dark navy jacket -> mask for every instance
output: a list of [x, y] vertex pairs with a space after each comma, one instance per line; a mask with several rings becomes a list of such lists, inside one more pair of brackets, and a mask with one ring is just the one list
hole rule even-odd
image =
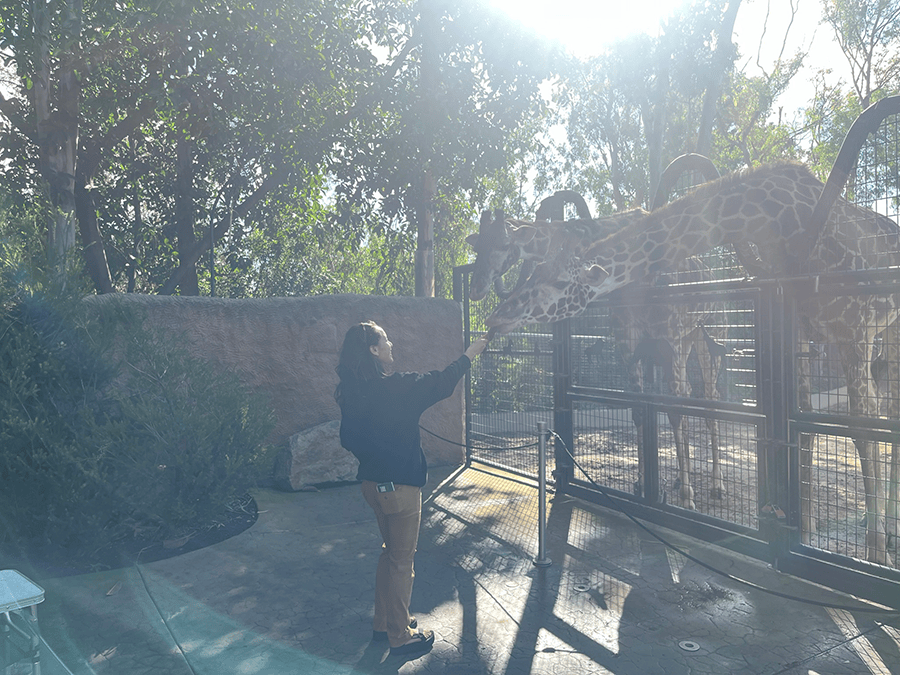
[[399, 373], [358, 383], [342, 382], [342, 416], [340, 436], [342, 446], [354, 454], [360, 462], [357, 478], [381, 483], [390, 481], [399, 484], [422, 487], [427, 479], [427, 462], [421, 447], [419, 420], [424, 411], [436, 403], [451, 396], [458, 382], [471, 366], [469, 358], [463, 355], [443, 370], [424, 373]]

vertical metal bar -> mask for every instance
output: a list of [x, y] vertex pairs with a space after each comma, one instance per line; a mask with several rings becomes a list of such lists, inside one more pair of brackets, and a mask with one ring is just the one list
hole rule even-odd
[[[454, 300], [462, 304], [464, 349], [471, 345], [471, 307], [468, 292], [472, 264], [468, 265], [455, 267], [453, 277], [453, 290]], [[471, 464], [472, 445], [471, 432], [472, 408], [474, 398], [471, 383], [471, 368], [465, 375], [464, 403], [465, 407], [465, 426], [464, 430], [465, 444], [465, 464], [468, 468]]]
[[766, 420], [766, 439], [763, 451], [764, 467], [760, 472], [765, 480], [759, 499], [761, 507], [760, 533], [769, 543], [771, 562], [776, 569], [799, 540], [799, 505], [798, 454], [791, 444], [791, 418], [796, 401], [793, 390], [797, 380], [793, 376], [794, 351], [797, 347], [793, 334], [793, 305], [783, 286], [779, 284], [774, 286], [764, 286], [760, 295], [757, 335], [759, 379], [758, 402]]
[[2, 619], [2, 625], [0, 625], [0, 640], [2, 640], [2, 663], [5, 673], [7, 672], [10, 658], [10, 628], [11, 618], [9, 612], [0, 613], [0, 619]]
[[567, 319], [551, 325], [553, 333], [553, 426], [557, 436], [554, 442], [555, 473], [556, 486], [557, 492], [564, 492], [574, 473], [574, 465], [566, 450], [574, 454], [574, 436], [572, 404], [569, 395], [572, 368], [570, 344], [571, 322]]
[[[785, 507], [788, 512], [788, 524], [792, 526], [790, 545], [795, 546], [801, 542], [802, 515], [801, 493], [803, 479], [801, 467], [801, 438], [793, 421], [800, 407], [800, 379], [798, 371], [798, 358], [800, 357], [797, 320], [798, 313], [796, 291], [783, 296], [782, 313], [781, 349], [782, 359], [781, 373], [782, 377], [780, 402], [783, 406], [785, 419], [782, 424], [781, 437], [785, 447], [785, 456], [782, 480], [786, 494]], [[803, 369], [806, 391], [809, 392], [811, 372], [807, 351]], [[806, 442], [810, 443], [814, 440], [809, 437]]]
[[37, 605], [32, 605], [30, 609], [30, 615], [29, 619], [31, 624], [32, 642], [31, 640], [32, 660], [32, 671], [33, 675], [41, 675], [40, 650], [40, 632], [37, 614]]
[[533, 560], [534, 565], [541, 567], [551, 566], [551, 561], [546, 557], [545, 544], [546, 510], [546, 443], [548, 434], [546, 422], [539, 421], [537, 425], [539, 438], [539, 457], [538, 476], [539, 480], [538, 511], [538, 556]]
[[[564, 491], [574, 472], [574, 466], [565, 449], [574, 454], [574, 437], [572, 408], [569, 393], [571, 382], [570, 336], [571, 332], [571, 321], [565, 320], [551, 324], [553, 351], [553, 427], [557, 435], [554, 441], [555, 477], [557, 490]], [[561, 193], [556, 193], [554, 197], [544, 201], [541, 207], [544, 211], [544, 215], [555, 221], [565, 221], [565, 207], [567, 203], [574, 203], [571, 197], [563, 197]]]
[[667, 500], [668, 490], [661, 497], [660, 486], [659, 455], [659, 424], [658, 419], [659, 411], [656, 406], [649, 402], [635, 404], [641, 407], [644, 420], [641, 427], [643, 449], [644, 482], [640, 489], [646, 503], [653, 505], [663, 503]]

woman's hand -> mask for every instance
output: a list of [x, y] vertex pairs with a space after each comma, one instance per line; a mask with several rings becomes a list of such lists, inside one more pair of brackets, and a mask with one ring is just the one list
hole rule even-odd
[[482, 336], [471, 343], [469, 347], [465, 350], [465, 354], [471, 362], [475, 357], [483, 352], [489, 342], [488, 336]]

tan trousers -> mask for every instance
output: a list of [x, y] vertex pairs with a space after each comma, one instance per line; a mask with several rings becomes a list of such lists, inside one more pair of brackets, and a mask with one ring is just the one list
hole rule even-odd
[[416, 550], [421, 518], [421, 488], [396, 484], [394, 492], [378, 493], [375, 482], [363, 481], [361, 486], [364, 498], [374, 511], [383, 540], [383, 545], [376, 572], [375, 599], [373, 630], [386, 631], [391, 648], [406, 643], [414, 633], [409, 627], [409, 608], [414, 578], [414, 557]]

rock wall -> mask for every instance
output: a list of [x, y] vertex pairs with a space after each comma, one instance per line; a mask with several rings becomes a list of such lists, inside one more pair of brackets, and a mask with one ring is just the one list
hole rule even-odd
[[[241, 300], [195, 297], [112, 294], [87, 298], [101, 308], [107, 303], [124, 303], [138, 308], [147, 322], [171, 332], [175, 340], [186, 338], [189, 352], [239, 374], [247, 385], [270, 396], [278, 421], [270, 441], [283, 446], [293, 434], [341, 417], [333, 395], [338, 380], [334, 370], [345, 331], [353, 324], [369, 318], [385, 328], [393, 344], [394, 368], [405, 371], [424, 371], [443, 368], [463, 353], [462, 316], [459, 304], [450, 300], [401, 297], [346, 295]], [[460, 444], [464, 442], [463, 408], [464, 396], [461, 383], [452, 397], [429, 409], [422, 417], [422, 425], [442, 437]], [[431, 465], [458, 464], [464, 461], [464, 448], [422, 432], [423, 447]]]

